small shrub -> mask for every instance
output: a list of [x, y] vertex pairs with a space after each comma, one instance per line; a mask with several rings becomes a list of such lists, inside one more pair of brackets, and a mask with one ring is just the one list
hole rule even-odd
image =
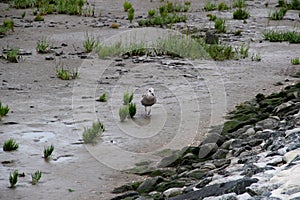
[[96, 137], [101, 136], [101, 135], [105, 130], [104, 125], [99, 121], [93, 123], [91, 128], [84, 128], [84, 131], [82, 136], [83, 138], [84, 143], [93, 143]]
[[135, 11], [133, 7], [131, 7], [128, 11], [128, 19], [130, 22], [131, 24], [132, 22], [132, 21], [134, 18], [134, 13]]
[[244, 59], [248, 57], [249, 45], [247, 46], [246, 47], [243, 43], [237, 51], [238, 53], [239, 51], [240, 57]]
[[280, 42], [287, 41], [291, 43], [300, 43], [300, 33], [293, 31], [285, 31], [287, 32], [282, 31], [278, 31], [270, 30], [272, 31], [268, 31], [264, 32], [264, 36], [265, 40], [269, 40], [271, 42]]
[[135, 115], [136, 113], [136, 104], [132, 103], [131, 102], [128, 106], [129, 115], [132, 119]]
[[261, 59], [261, 55], [257, 53], [258, 54], [253, 53], [255, 54], [252, 54], [251, 60], [253, 61], [260, 62], [262, 58]]
[[45, 159], [47, 159], [45, 160], [49, 159], [54, 150], [54, 146], [53, 145], [49, 145], [51, 146], [44, 147], [44, 152], [43, 150], [44, 158]]
[[98, 43], [94, 38], [93, 36], [89, 36], [87, 32], [86, 34], [86, 38], [83, 44], [84, 48], [86, 53], [90, 53], [91, 52], [97, 47]]
[[126, 12], [131, 8], [132, 8], [132, 4], [130, 2], [126, 1], [125, 1], [123, 5], [124, 9], [125, 13]]
[[218, 34], [219, 33], [224, 33], [226, 32], [226, 28], [225, 21], [224, 19], [219, 18], [215, 20], [215, 28]]
[[2, 56], [2, 58], [6, 59], [9, 62], [13, 63], [17, 63], [19, 62], [19, 58], [20, 58], [18, 54], [19, 54], [19, 49], [17, 48], [12, 48], [14, 49], [10, 49], [5, 52], [4, 53]]
[[233, 59], [236, 55], [236, 52], [234, 52], [232, 46], [221, 45], [217, 44], [213, 44], [211, 45], [207, 45], [206, 44], [205, 49], [208, 53], [212, 59], [220, 61]]
[[99, 97], [98, 101], [102, 102], [106, 102], [107, 101], [107, 97], [106, 93], [104, 93]]
[[122, 106], [119, 110], [119, 114], [120, 120], [121, 122], [125, 121], [126, 118], [129, 114], [128, 106], [126, 105], [127, 106]]
[[35, 16], [34, 21], [44, 21], [44, 17], [43, 16], [38, 14], [38, 15]]
[[18, 170], [15, 170], [12, 175], [10, 172], [9, 180], [10, 184], [10, 188], [14, 188], [18, 181], [18, 175], [19, 177]]
[[212, 11], [217, 9], [217, 8], [216, 4], [214, 4], [209, 1], [207, 1], [204, 7], [204, 10], [207, 11]]
[[3, 106], [2, 107], [2, 102], [0, 100], [0, 120], [1, 120], [3, 116], [4, 118], [5, 114], [6, 116], [9, 111], [11, 109], [7, 106], [9, 105]]
[[117, 29], [119, 28], [119, 24], [117, 23], [112, 23], [110, 27], [110, 28]]
[[218, 4], [218, 10], [221, 11], [228, 10], [229, 8], [226, 4], [225, 2], [222, 2]]
[[9, 29], [0, 25], [0, 35], [6, 35], [6, 33], [7, 33]]
[[133, 92], [131, 93], [125, 92], [123, 96], [123, 105], [127, 105], [131, 103], [134, 97]]
[[19, 146], [14, 139], [9, 139], [5, 141], [3, 145], [3, 151], [13, 151], [18, 149], [19, 147]]
[[246, 10], [240, 8], [238, 9], [233, 12], [233, 19], [243, 20], [247, 19], [250, 15]]
[[300, 63], [300, 62], [299, 58], [292, 58], [291, 60], [291, 64], [294, 65], [299, 65]]
[[56, 68], [56, 73], [57, 77], [63, 80], [70, 80], [75, 79], [79, 77], [79, 74], [77, 69], [75, 70], [69, 70], [65, 69], [62, 67], [58, 68]]
[[205, 16], [209, 17], [209, 21], [215, 21], [217, 19], [216, 15], [210, 14], [210, 13]]
[[152, 9], [148, 11], [148, 17], [150, 17], [150, 18], [154, 16], [155, 16], [156, 12], [154, 9]]
[[279, 12], [277, 9], [274, 13], [272, 13], [270, 18], [273, 20], [282, 20], [284, 17], [287, 11], [287, 8], [280, 8]]
[[39, 40], [37, 43], [36, 48], [37, 52], [42, 54], [45, 53], [49, 53], [50, 51], [50, 46], [46, 39], [41, 39], [43, 40]]
[[31, 174], [32, 179], [32, 183], [31, 181], [32, 185], [36, 185], [40, 179], [42, 175], [42, 172], [38, 170], [37, 171], [36, 170], [34, 174]]

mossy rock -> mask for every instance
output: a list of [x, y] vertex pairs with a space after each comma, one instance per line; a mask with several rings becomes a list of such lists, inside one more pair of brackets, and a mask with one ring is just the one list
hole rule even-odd
[[130, 183], [116, 188], [111, 192], [116, 194], [118, 193], [122, 193], [133, 190], [133, 191], [137, 189], [140, 185], [142, 182], [132, 182], [134, 183]]
[[170, 188], [181, 187], [185, 186], [185, 182], [181, 181], [170, 181], [166, 182], [163, 182], [157, 185], [156, 189], [157, 190], [155, 191], [162, 192]]

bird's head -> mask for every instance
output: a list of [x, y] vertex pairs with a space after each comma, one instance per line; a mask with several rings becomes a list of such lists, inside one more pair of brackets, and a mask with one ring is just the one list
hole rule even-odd
[[149, 88], [147, 92], [153, 96], [155, 96], [154, 89], [153, 88]]

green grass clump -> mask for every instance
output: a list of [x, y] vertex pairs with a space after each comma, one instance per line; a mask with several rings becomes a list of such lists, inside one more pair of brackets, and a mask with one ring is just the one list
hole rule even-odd
[[245, 0], [235, 0], [233, 4], [233, 7], [236, 8], [242, 8], [247, 7], [246, 2], [245, 4]]
[[131, 24], [134, 18], [134, 13], [135, 11], [133, 7], [131, 7], [128, 11], [128, 19], [130, 22]]
[[123, 51], [122, 44], [121, 42], [117, 42], [111, 46], [107, 46], [99, 45], [97, 49], [98, 50], [98, 54], [99, 58], [112, 57], [120, 55]]
[[12, 175], [10, 172], [9, 180], [10, 184], [10, 188], [15, 188], [16, 183], [17, 185], [18, 179], [18, 175], [19, 177], [18, 170], [15, 170]]
[[212, 3], [210, 2], [212, 1], [207, 1], [204, 7], [204, 10], [207, 11], [212, 11], [217, 9], [217, 5]]
[[43, 40], [39, 40], [37, 43], [36, 48], [37, 52], [42, 54], [47, 53], [51, 52], [50, 51], [50, 45], [46, 39], [42, 39]]
[[75, 70], [64, 69], [63, 67], [58, 68], [60, 67], [56, 68], [56, 76], [61, 79], [64, 80], [71, 80], [75, 79], [79, 77], [79, 73], [77, 69]]
[[128, 106], [129, 117], [130, 116], [132, 118], [135, 116], [136, 112], [136, 104], [134, 103], [130, 103]]
[[131, 103], [134, 97], [134, 96], [133, 92], [129, 93], [130, 92], [125, 92], [123, 96], [123, 105], [127, 105]]
[[227, 10], [231, 8], [230, 7], [229, 8], [225, 2], [222, 2], [218, 4], [218, 10], [221, 11]]
[[9, 139], [5, 141], [3, 145], [3, 151], [13, 151], [18, 149], [19, 147], [19, 146], [14, 139]]
[[82, 135], [84, 143], [92, 143], [94, 142], [96, 137], [101, 136], [102, 134], [105, 130], [104, 126], [99, 120], [98, 122], [94, 122], [90, 128], [85, 128], [83, 133]]
[[98, 101], [102, 102], [106, 102], [107, 100], [107, 95], [108, 94], [104, 93], [99, 97]]
[[178, 15], [174, 13], [175, 14], [168, 14], [160, 16], [156, 16], [146, 19], [142, 20], [138, 20], [139, 27], [140, 26], [147, 26], [160, 25], [160, 26], [164, 25], [177, 23], [182, 22], [186, 22], [187, 18], [187, 16], [183, 15]]
[[1, 100], [0, 103], [0, 120], [1, 120], [3, 116], [4, 118], [5, 114], [6, 116], [9, 111], [11, 109], [7, 106], [9, 105], [3, 106]]
[[12, 6], [15, 8], [19, 9], [32, 8], [35, 6], [36, 2], [36, 0], [14, 0], [12, 1], [11, 2]]
[[253, 61], [260, 62], [262, 59], [260, 54], [256, 53], [254, 53], [253, 55], [252, 53], [251, 60]]
[[42, 172], [38, 170], [37, 171], [36, 170], [34, 174], [31, 174], [32, 179], [31, 183], [33, 184], [31, 185], [36, 185], [40, 179], [42, 175]]
[[270, 20], [282, 20], [284, 17], [287, 11], [287, 8], [280, 8], [279, 11], [277, 10], [271, 14], [270, 18], [272, 19]]
[[240, 8], [236, 10], [233, 12], [233, 19], [243, 20], [247, 19], [250, 15], [245, 9]]
[[4, 27], [11, 30], [13, 33], [14, 31], [14, 21], [9, 19], [4, 19], [3, 22], [3, 27]]
[[4, 52], [1, 56], [1, 58], [2, 58], [8, 61], [9, 62], [14, 63], [18, 63], [19, 61], [20, 56], [18, 55], [19, 53], [19, 48], [12, 48], [14, 49], [9, 49]]
[[265, 40], [272, 42], [280, 42], [287, 41], [291, 43], [300, 43], [300, 33], [293, 31], [278, 31], [270, 30], [272, 31], [267, 31], [263, 33]]
[[49, 145], [51, 146], [44, 147], [44, 152], [43, 150], [44, 158], [45, 159], [47, 159], [45, 160], [49, 159], [54, 150], [54, 146], [53, 145]]
[[234, 36], [241, 36], [242, 34], [242, 30], [239, 29], [234, 32]]
[[125, 121], [126, 118], [129, 114], [128, 106], [122, 106], [119, 110], [119, 114], [120, 120], [121, 122]]
[[238, 48], [240, 49], [235, 50], [239, 53], [239, 57], [244, 59], [248, 57], [249, 46], [250, 45], [246, 46], [243, 44]]
[[209, 21], [215, 21], [217, 19], [216, 15], [214, 15], [210, 13], [209, 13], [205, 16], [209, 17]]
[[131, 7], [132, 9], [132, 4], [130, 3], [131, 2], [125, 1], [123, 5], [124, 11], [127, 12]]
[[44, 21], [44, 17], [41, 15], [39, 14], [35, 16], [34, 21]]
[[232, 46], [228, 45], [229, 46], [225, 45], [214, 44], [210, 45], [207, 45], [206, 44], [205, 49], [213, 60], [221, 61], [234, 59], [236, 57], [236, 53], [233, 49]]
[[300, 63], [300, 61], [298, 57], [296, 58], [292, 58], [291, 60], [291, 64], [294, 65], [299, 65]]
[[85, 48], [85, 52], [88, 53], [92, 52], [99, 44], [94, 38], [93, 36], [89, 36], [88, 32], [87, 34], [86, 32], [86, 38], [83, 44], [84, 50]]
[[56, 5], [57, 12], [61, 14], [77, 15], [81, 15], [82, 13], [82, 9], [86, 2], [85, 0], [58, 0], [60, 1], [55, 1], [57, 2]]
[[156, 15], [156, 11], [153, 9], [152, 9], [148, 11], [148, 17], [150, 18]]
[[226, 31], [225, 19], [223, 19], [219, 18], [215, 20], [215, 29], [217, 32], [218, 33], [225, 33]]

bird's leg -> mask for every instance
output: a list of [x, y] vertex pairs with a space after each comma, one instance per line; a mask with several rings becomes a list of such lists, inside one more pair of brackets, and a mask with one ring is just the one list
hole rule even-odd
[[147, 114], [149, 117], [151, 112], [151, 107], [150, 105], [149, 112]]

